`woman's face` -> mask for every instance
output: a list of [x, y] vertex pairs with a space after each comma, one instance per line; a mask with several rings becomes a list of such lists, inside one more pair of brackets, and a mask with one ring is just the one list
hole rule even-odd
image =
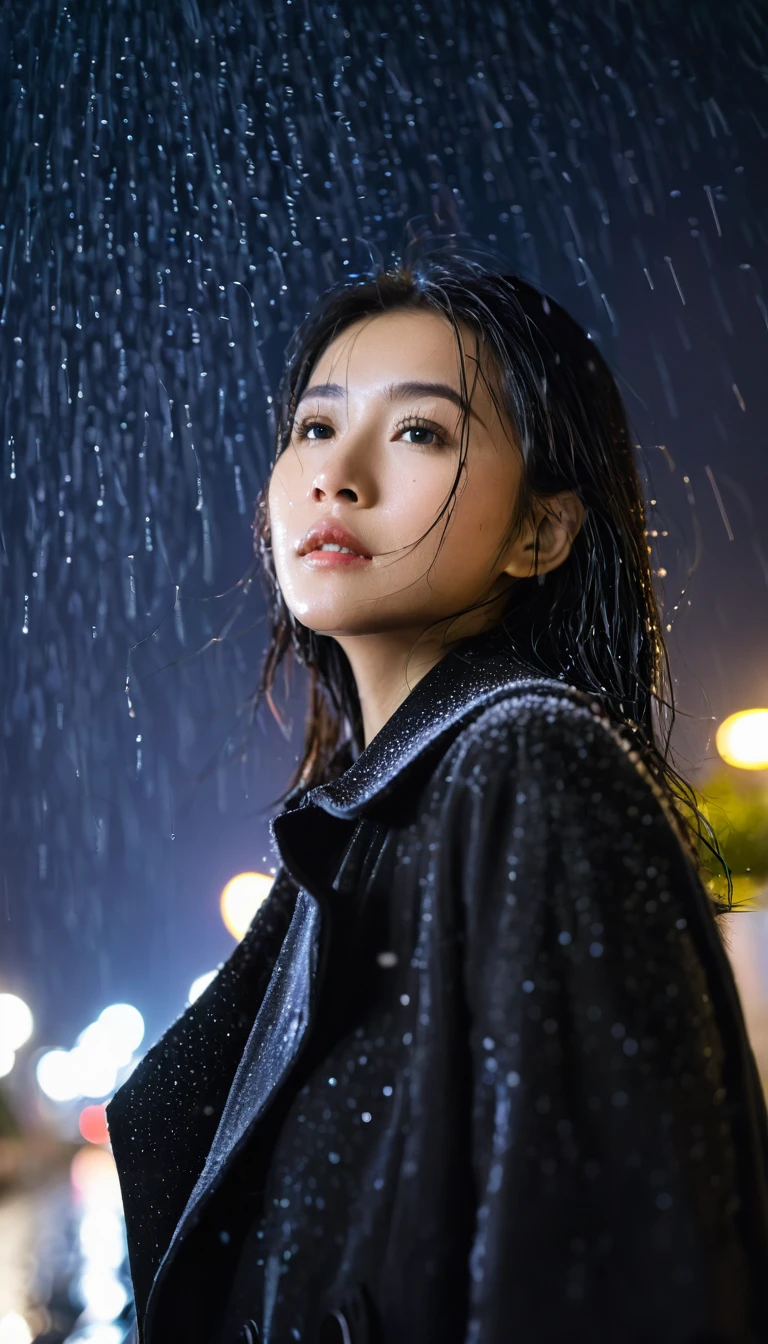
[[[455, 335], [447, 320], [429, 312], [397, 311], [366, 318], [346, 329], [320, 356], [297, 410], [291, 441], [273, 467], [268, 498], [275, 569], [284, 600], [296, 619], [315, 632], [339, 637], [398, 631], [415, 633], [489, 596], [500, 596], [510, 583], [510, 573], [531, 572], [531, 555], [523, 556], [519, 544], [499, 556], [500, 545], [514, 513], [523, 468], [509, 428], [500, 422], [489, 394], [477, 372], [478, 344], [472, 331], [461, 329], [467, 384], [471, 399], [466, 460], [442, 545], [446, 516], [432, 526], [449, 496], [460, 458], [460, 367]], [[451, 640], [481, 629], [490, 622], [486, 615], [449, 630]], [[358, 548], [362, 556], [305, 548], [322, 541]], [[347, 531], [334, 536], [312, 533], [320, 524], [336, 524]]]

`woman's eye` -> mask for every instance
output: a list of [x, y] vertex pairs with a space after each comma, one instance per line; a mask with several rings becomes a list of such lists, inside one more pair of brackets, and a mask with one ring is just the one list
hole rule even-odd
[[[329, 435], [333, 433], [332, 427], [318, 422], [303, 422], [296, 427], [297, 437], [310, 439], [310, 441], [318, 441], [310, 437], [311, 431], [316, 430], [327, 431]], [[324, 436], [321, 436], [320, 441], [325, 441]]]
[[436, 431], [425, 427], [412, 425], [405, 428], [402, 432], [404, 434], [412, 434], [420, 436], [432, 436], [429, 438], [419, 437], [415, 439], [411, 439], [410, 442], [419, 446], [430, 446], [439, 441]]

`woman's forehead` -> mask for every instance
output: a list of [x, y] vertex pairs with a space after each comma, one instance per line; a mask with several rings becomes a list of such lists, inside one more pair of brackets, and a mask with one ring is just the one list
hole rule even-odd
[[[447, 318], [436, 312], [420, 310], [395, 310], [368, 315], [356, 321], [333, 338], [317, 360], [307, 381], [307, 386], [325, 381], [342, 382], [353, 392], [357, 383], [423, 380], [438, 379], [452, 384], [458, 393], [461, 388], [461, 354], [468, 391], [475, 385], [478, 368], [479, 341], [476, 333], [464, 323], [458, 323], [458, 334]], [[483, 380], [477, 379], [477, 391]]]

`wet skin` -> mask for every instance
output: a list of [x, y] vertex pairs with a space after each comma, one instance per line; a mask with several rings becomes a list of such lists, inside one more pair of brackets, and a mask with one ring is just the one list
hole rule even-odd
[[[349, 658], [361, 697], [366, 744], [417, 682], [456, 641], [498, 622], [510, 583], [532, 572], [536, 527], [539, 535], [538, 572], [546, 572], [565, 560], [582, 517], [580, 503], [569, 493], [554, 497], [507, 545], [503, 545], [517, 502], [523, 467], [510, 425], [500, 418], [478, 366], [478, 340], [469, 329], [461, 329], [470, 410], [466, 461], [450, 511], [434, 524], [448, 499], [460, 459], [460, 362], [454, 330], [439, 314], [400, 311], [367, 317], [343, 332], [320, 357], [297, 409], [291, 441], [273, 468], [268, 497], [275, 569], [285, 601], [296, 619], [314, 631], [335, 638]], [[347, 527], [370, 559], [330, 553], [299, 554], [307, 530], [325, 519]], [[446, 393], [401, 388], [406, 384], [443, 384]], [[457, 617], [453, 614], [490, 598], [490, 607]]]

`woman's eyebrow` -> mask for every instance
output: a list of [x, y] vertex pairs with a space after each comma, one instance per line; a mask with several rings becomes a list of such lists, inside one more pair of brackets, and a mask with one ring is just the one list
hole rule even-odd
[[[438, 382], [406, 381], [387, 385], [382, 390], [382, 398], [388, 402], [406, 399], [417, 396], [428, 396], [439, 397], [449, 401], [460, 409], [464, 407], [464, 401], [460, 394], [448, 384]], [[333, 383], [311, 385], [302, 395], [301, 402], [306, 399], [327, 397], [337, 399], [346, 398], [346, 389], [340, 385]], [[470, 413], [482, 424], [479, 416], [470, 406]]]

